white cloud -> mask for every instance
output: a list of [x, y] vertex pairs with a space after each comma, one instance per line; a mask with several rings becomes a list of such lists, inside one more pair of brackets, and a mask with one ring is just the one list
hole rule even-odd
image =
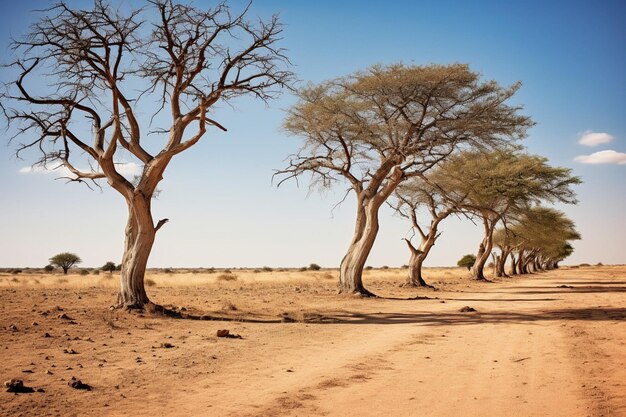
[[138, 164], [131, 162], [127, 163], [116, 163], [115, 165], [116, 169], [120, 174], [125, 175], [137, 175], [141, 172], [141, 168]]
[[577, 156], [574, 160], [581, 163], [588, 164], [618, 164], [622, 165], [626, 164], [626, 153], [618, 152], [611, 150], [606, 150], [602, 151], [596, 152], [589, 155], [583, 155]]
[[614, 138], [613, 136], [607, 133], [601, 132], [593, 132], [590, 130], [586, 130], [581, 136], [578, 143], [585, 146], [596, 146], [602, 144], [610, 143]]

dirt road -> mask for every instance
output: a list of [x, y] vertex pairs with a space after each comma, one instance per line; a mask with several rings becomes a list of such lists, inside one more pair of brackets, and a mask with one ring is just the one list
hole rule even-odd
[[[29, 384], [46, 387], [46, 393], [14, 395], [3, 392], [0, 412], [13, 415], [79, 415], [318, 416], [625, 416], [626, 410], [626, 268], [557, 271], [504, 282], [473, 285], [470, 289], [429, 292], [430, 300], [356, 299], [324, 295], [283, 300], [284, 305], [264, 311], [248, 299], [231, 296], [239, 304], [257, 306], [257, 316], [277, 317], [275, 313], [289, 308], [309, 318], [295, 323], [223, 323], [122, 316], [98, 311], [107, 320], [115, 320], [107, 327], [87, 311], [69, 310], [79, 324], [65, 330], [80, 356], [80, 369], [73, 365], [79, 360], [57, 352], [67, 341], [50, 347], [26, 331], [3, 336], [3, 362], [0, 369], [6, 380], [30, 364]], [[54, 374], [65, 381], [75, 373], [94, 384], [94, 391], [76, 393], [43, 372], [52, 353], [56, 353]], [[17, 315], [9, 301], [3, 301], [3, 323], [20, 322], [17, 327], [28, 327], [30, 308]], [[215, 329], [224, 327], [242, 335], [244, 339], [218, 339], [213, 336]], [[158, 347], [165, 340], [170, 340], [174, 348]], [[474, 308], [476, 312], [460, 312], [465, 305]], [[23, 343], [21, 355], [15, 343]]]

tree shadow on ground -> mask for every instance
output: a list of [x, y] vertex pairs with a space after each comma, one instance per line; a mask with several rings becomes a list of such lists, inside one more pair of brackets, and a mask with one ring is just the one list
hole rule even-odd
[[374, 314], [342, 312], [326, 313], [325, 317], [335, 323], [344, 324], [417, 324], [430, 326], [451, 325], [494, 324], [525, 323], [534, 322], [557, 321], [622, 321], [626, 316], [626, 308], [582, 308], [576, 309], [546, 310], [533, 313], [500, 312], [475, 312], [471, 313], [449, 312], [387, 313], [378, 313]]

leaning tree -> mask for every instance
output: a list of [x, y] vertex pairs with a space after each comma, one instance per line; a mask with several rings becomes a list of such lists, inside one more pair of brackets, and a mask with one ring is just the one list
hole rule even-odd
[[535, 206], [526, 210], [505, 230], [499, 230], [498, 242], [501, 249], [499, 269], [503, 270], [507, 254], [512, 256], [517, 255], [517, 260], [512, 262], [512, 273], [528, 273], [530, 268], [536, 271], [558, 268], [558, 262], [571, 254], [572, 249], [569, 241], [581, 239], [580, 235], [576, 229], [574, 222], [562, 212], [553, 208], [540, 206]]
[[530, 119], [519, 114], [520, 108], [505, 103], [519, 89], [519, 83], [505, 89], [493, 81], [484, 81], [465, 64], [410, 66], [398, 64], [388, 66], [374, 66], [347, 76], [303, 88], [299, 92], [300, 101], [290, 109], [284, 124], [287, 131], [304, 139], [300, 150], [289, 158], [288, 166], [276, 173], [282, 177], [281, 182], [307, 174], [312, 176], [311, 186], [328, 187], [340, 181], [348, 185], [347, 193], [354, 192], [357, 206], [354, 235], [340, 266], [339, 288], [341, 293], [354, 293], [367, 296], [372, 295], [362, 284], [362, 272], [379, 230], [378, 210], [403, 180], [422, 174], [461, 147], [491, 146], [524, 136], [527, 128], [532, 125]]
[[[212, 115], [216, 106], [246, 95], [268, 101], [293, 79], [283, 50], [277, 46], [282, 28], [276, 16], [267, 21], [250, 22], [246, 17], [248, 9], [235, 14], [224, 2], [213, 9], [205, 10], [167, 0], [151, 0], [147, 7], [126, 12], [112, 7], [106, 1], [96, 0], [92, 8], [83, 10], [61, 2], [47, 9], [26, 35], [13, 42], [14, 59], [7, 70], [16, 73], [14, 82], [8, 84], [1, 100], [4, 112], [19, 137], [26, 140], [18, 146], [18, 153], [29, 148], [41, 149], [42, 155], [37, 163], [47, 167], [64, 167], [71, 181], [86, 182], [104, 180], [124, 197], [128, 210], [118, 306], [140, 307], [150, 302], [144, 287], [144, 277], [147, 263], [157, 232], [168, 219], [154, 221], [151, 212], [151, 201], [169, 163], [177, 155], [193, 147], [211, 127], [227, 131]], [[151, 120], [144, 120], [139, 116], [153, 109], [158, 120], [166, 120], [155, 128], [155, 136], [147, 145], [146, 136]], [[141, 167], [141, 173], [134, 179], [124, 175], [119, 164], [133, 157]]]
[[490, 152], [468, 151], [457, 154], [449, 158], [441, 164], [443, 187], [452, 195], [456, 194], [464, 200], [459, 206], [463, 211], [478, 218], [483, 226], [483, 234], [472, 270], [472, 277], [478, 280], [485, 280], [483, 270], [493, 247], [493, 236], [496, 226], [502, 222], [507, 223], [507, 219], [516, 213], [524, 212], [525, 208], [543, 201], [576, 204], [575, 194], [571, 186], [582, 182], [579, 178], [571, 175], [571, 169], [551, 166], [547, 164], [547, 158], [520, 152], [499, 149]]

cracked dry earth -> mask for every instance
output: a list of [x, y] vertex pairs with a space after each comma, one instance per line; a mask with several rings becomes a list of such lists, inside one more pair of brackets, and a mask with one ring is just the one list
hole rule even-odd
[[[19, 416], [397, 416], [626, 416], [626, 266], [566, 269], [488, 283], [472, 283], [458, 279], [438, 282], [441, 291], [400, 289], [401, 271], [394, 277], [376, 279], [375, 271], [365, 282], [380, 294], [391, 296], [387, 299], [361, 299], [334, 295], [332, 280], [304, 276], [296, 285], [278, 273], [261, 283], [219, 283], [203, 286], [160, 286], [149, 289], [155, 301], [235, 321], [207, 321], [174, 319], [109, 310], [116, 290], [106, 287], [16, 285], [0, 287], [0, 375], [3, 380], [21, 378], [27, 386], [46, 391], [20, 394], [0, 392], [0, 415]], [[90, 385], [92, 390], [77, 390], [69, 386], [72, 376]], [[227, 328], [242, 339], [218, 338], [215, 331]], [[418, 295], [431, 298], [414, 300], [400, 300]], [[477, 311], [460, 312], [465, 305]]]

